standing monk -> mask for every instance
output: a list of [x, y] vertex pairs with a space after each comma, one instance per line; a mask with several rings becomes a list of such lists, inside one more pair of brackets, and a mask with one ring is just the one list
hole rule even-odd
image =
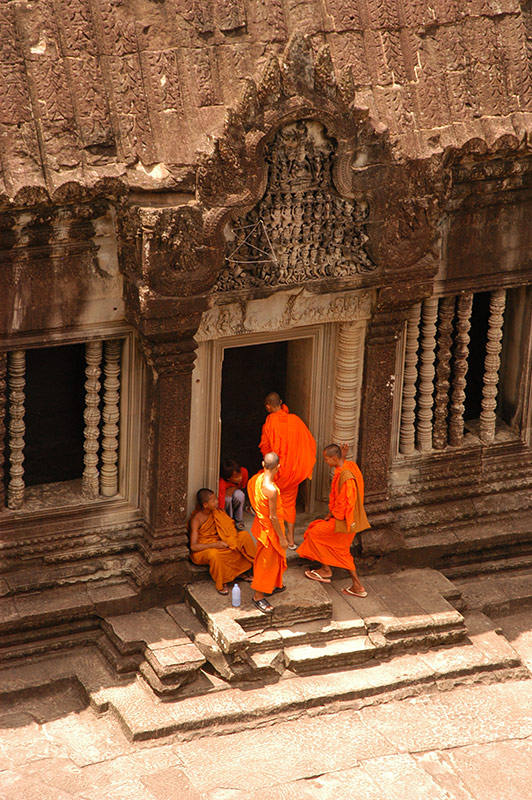
[[197, 492], [198, 508], [193, 514], [190, 520], [190, 541], [191, 559], [196, 564], [205, 564], [209, 565], [211, 575], [220, 594], [228, 595], [228, 583], [252, 567], [256, 551], [255, 543], [249, 532], [237, 530], [233, 521], [225, 512], [219, 509], [216, 495], [211, 489], [203, 488]]
[[370, 527], [363, 505], [364, 495], [364, 483], [361, 471], [355, 462], [345, 460], [341, 448], [335, 444], [329, 444], [323, 452], [324, 459], [328, 466], [335, 469], [332, 482], [329, 500], [329, 514], [323, 519], [316, 520], [309, 525], [304, 535], [304, 540], [297, 553], [302, 557], [320, 562], [321, 568], [304, 571], [307, 578], [329, 584], [332, 574], [331, 566], [337, 566], [348, 570], [352, 579], [352, 586], [341, 590], [345, 594], [364, 598], [367, 594], [359, 579], [350, 549], [355, 534]]
[[287, 548], [293, 550], [297, 548], [294, 542], [294, 531], [296, 515], [296, 502], [299, 485], [303, 480], [311, 477], [316, 458], [316, 442], [306, 425], [297, 415], [289, 413], [288, 407], [282, 403], [279, 393], [271, 392], [265, 399], [265, 407], [268, 415], [262, 429], [262, 434], [259, 447], [263, 456], [270, 451], [279, 454], [280, 467], [275, 480], [281, 492], [284, 516], [287, 528]]
[[279, 456], [274, 452], [265, 454], [263, 462], [263, 471], [254, 475], [248, 482], [248, 496], [255, 512], [252, 531], [258, 542], [253, 571], [253, 580], [251, 585], [254, 590], [253, 603], [263, 613], [273, 613], [273, 608], [264, 595], [268, 595], [284, 591], [283, 576], [287, 566], [285, 549], [287, 545], [284, 528], [283, 511], [279, 488], [274, 482], [280, 463]]

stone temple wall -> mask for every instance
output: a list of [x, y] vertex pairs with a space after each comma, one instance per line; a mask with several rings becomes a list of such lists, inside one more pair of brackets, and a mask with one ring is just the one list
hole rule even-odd
[[[449, 524], [441, 505], [452, 490], [457, 521], [496, 516], [498, 492], [516, 515], [530, 513], [530, 292], [532, 257], [530, 236], [532, 99], [531, 70], [532, 11], [529, 4], [515, 0], [440, 0], [430, 5], [420, 0], [322, 0], [310, 3], [181, 0], [9, 0], [0, 7], [0, 462], [4, 473], [0, 527], [9, 593], [69, 581], [130, 579], [136, 588], [182, 582], [188, 577], [186, 522], [192, 377], [196, 348], [209, 323], [273, 295], [304, 286], [310, 296], [327, 296], [340, 315], [360, 292], [373, 299], [364, 337], [357, 454], [366, 477], [368, 506], [377, 532], [397, 528], [413, 537]], [[24, 484], [27, 351], [83, 344], [82, 473], [67, 487], [39, 492]], [[466, 419], [468, 348], [478, 348], [474, 415]], [[336, 407], [350, 406], [344, 392]], [[353, 359], [345, 340], [342, 354]]]

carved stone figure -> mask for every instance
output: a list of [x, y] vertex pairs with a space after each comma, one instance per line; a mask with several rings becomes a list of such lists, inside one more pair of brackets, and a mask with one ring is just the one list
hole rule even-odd
[[226, 265], [214, 290], [219, 292], [258, 286], [291, 285], [324, 278], [349, 276], [373, 270], [375, 266], [363, 247], [368, 237], [363, 229], [368, 207], [339, 196], [333, 184], [332, 170], [335, 145], [320, 123], [310, 120], [302, 120], [282, 127], [266, 150], [265, 156], [268, 167], [267, 189], [259, 204], [242, 219], [236, 221], [227, 236]]

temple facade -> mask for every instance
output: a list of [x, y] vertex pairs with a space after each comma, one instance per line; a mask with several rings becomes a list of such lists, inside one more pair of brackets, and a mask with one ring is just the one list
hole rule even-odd
[[[231, 455], [255, 469], [264, 394], [277, 389], [314, 432], [319, 449], [332, 441], [348, 443], [366, 478], [366, 509], [373, 528], [360, 536], [361, 552], [375, 557], [392, 553], [399, 563], [442, 565], [532, 553], [531, 345], [532, 329], [532, 7], [525, 1], [315, 0], [307, 3], [237, 0], [11, 0], [0, 8], [1, 73], [0, 114], [0, 522], [2, 595], [19, 610], [31, 592], [71, 585], [89, 592], [127, 583], [132, 594], [167, 587], [178, 595], [193, 569], [188, 559], [186, 521], [200, 485], [216, 488], [220, 458]], [[326, 500], [329, 476], [321, 462], [301, 501], [310, 512]]]

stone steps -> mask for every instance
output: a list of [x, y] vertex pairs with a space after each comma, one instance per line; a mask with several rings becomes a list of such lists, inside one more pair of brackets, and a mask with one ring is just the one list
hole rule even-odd
[[122, 655], [131, 655], [138, 654], [138, 668], [142, 677], [153, 691], [160, 697], [169, 697], [175, 695], [182, 685], [193, 680], [205, 662], [204, 656], [173, 618], [165, 609], [153, 608], [143, 611], [109, 617], [103, 620], [102, 626], [109, 639]]
[[516, 572], [505, 572], [493, 577], [491, 575], [456, 579], [455, 584], [462, 593], [470, 609], [481, 611], [489, 616], [507, 614], [526, 608], [532, 608], [532, 569], [524, 570]]
[[[110, 712], [119, 720], [129, 739], [140, 741], [178, 734], [180, 741], [209, 733], [243, 728], [286, 714], [294, 715], [319, 706], [355, 707], [387, 701], [392, 697], [405, 697], [437, 689], [448, 689], [463, 683], [497, 681], [530, 677], [513, 648], [495, 632], [488, 619], [480, 614], [467, 620], [471, 632], [467, 639], [456, 645], [435, 647], [417, 655], [409, 653], [381, 663], [372, 659], [352, 668], [338, 670], [324, 674], [301, 674], [285, 673], [284, 679], [254, 687], [212, 686], [208, 699], [196, 696], [162, 704], [137, 681], [127, 686], [106, 688], [91, 694], [91, 705], [97, 713]], [[342, 642], [348, 652], [352, 640], [347, 639]], [[309, 662], [306, 655], [300, 662]]]
[[[367, 598], [355, 598], [341, 594], [341, 589], [350, 584], [347, 578], [334, 578], [330, 585], [308, 580], [300, 567], [289, 567], [285, 576], [287, 591], [270, 598], [276, 609], [271, 619], [255, 610], [251, 603], [251, 588], [242, 586], [242, 607], [233, 609], [228, 598], [218, 595], [211, 584], [189, 585], [187, 599], [195, 615], [193, 624], [185, 621], [181, 610], [180, 621], [193, 640], [196, 634], [190, 630], [202, 620], [212, 639], [206, 658], [219, 676], [228, 681], [256, 680], [282, 671], [281, 664], [299, 674], [354, 666], [372, 658], [387, 658], [393, 653], [417, 650], [437, 645], [460, 641], [467, 635], [463, 617], [445, 598], [458, 602], [461, 594], [444, 576], [431, 570], [405, 571], [396, 575], [378, 575], [364, 579], [368, 593]], [[300, 610], [297, 621], [290, 623], [298, 606]]]

